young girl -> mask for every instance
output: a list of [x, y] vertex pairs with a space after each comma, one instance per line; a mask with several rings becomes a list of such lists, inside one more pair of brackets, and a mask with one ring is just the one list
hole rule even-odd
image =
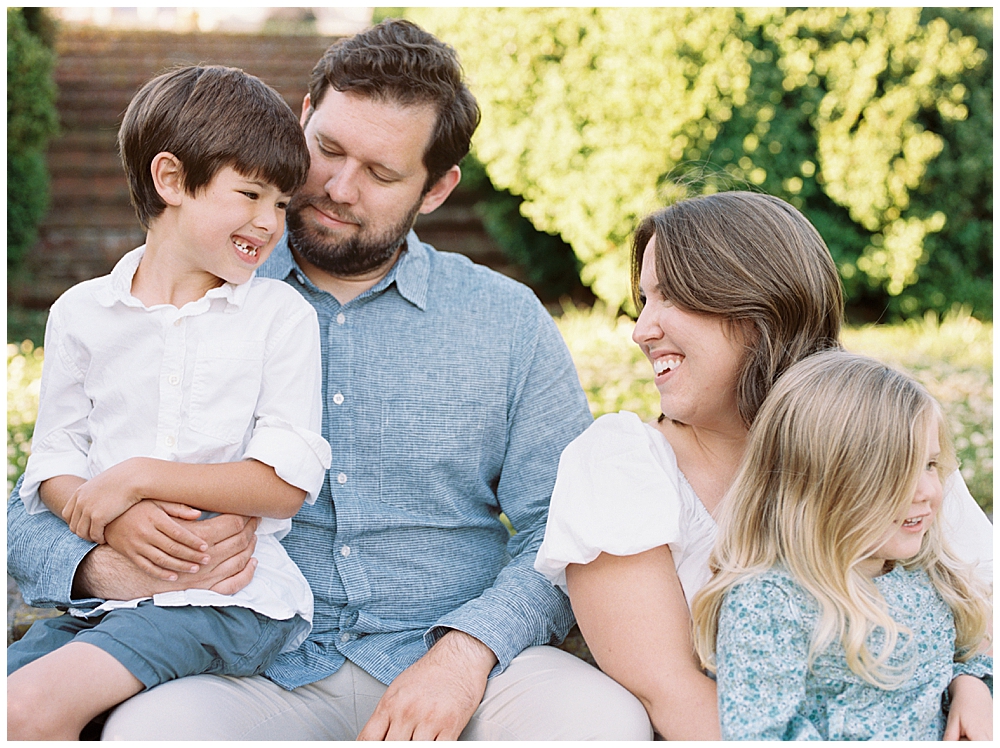
[[[871, 359], [833, 350], [814, 355], [791, 367], [773, 389], [755, 421], [737, 480], [724, 503], [719, 539], [712, 557], [713, 577], [692, 604], [697, 650], [704, 667], [716, 672], [723, 739], [940, 740], [948, 723], [949, 736], [992, 737], [992, 658], [982, 653], [989, 648], [990, 592], [947, 550], [937, 518], [942, 503], [942, 480], [956, 464], [939, 407], [919, 383]], [[976, 692], [960, 714], [946, 715], [950, 695], [960, 688]]]

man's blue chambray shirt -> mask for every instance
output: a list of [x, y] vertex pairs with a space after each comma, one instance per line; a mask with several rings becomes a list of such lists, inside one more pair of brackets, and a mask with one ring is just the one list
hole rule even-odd
[[[591, 417], [571, 359], [555, 325], [530, 290], [459, 255], [438, 252], [411, 233], [401, 258], [381, 283], [344, 305], [312, 284], [295, 263], [283, 238], [258, 274], [284, 280], [301, 292], [319, 313], [323, 356], [324, 435], [333, 449], [332, 466], [316, 504], [302, 507], [283, 543], [308, 580], [316, 598], [312, 635], [297, 651], [282, 655], [266, 674], [286, 689], [308, 684], [336, 672], [347, 658], [388, 684], [450, 627], [464, 631], [486, 643], [500, 660], [492, 673], [500, 673], [523, 648], [562, 639], [573, 622], [567, 598], [532, 568], [543, 532], [561, 450], [590, 424]], [[75, 568], [93, 545], [74, 536], [60, 519], [48, 514], [27, 518], [18, 499], [8, 505], [8, 567], [29, 604], [89, 607], [98, 601], [69, 599]], [[518, 532], [512, 538], [497, 517], [502, 510]]]

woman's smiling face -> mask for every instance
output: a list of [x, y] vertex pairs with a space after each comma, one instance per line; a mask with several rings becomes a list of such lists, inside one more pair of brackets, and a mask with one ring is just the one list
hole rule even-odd
[[747, 348], [738, 338], [735, 327], [719, 317], [683, 310], [664, 297], [660, 289], [655, 264], [655, 236], [648, 243], [643, 254], [639, 285], [644, 305], [633, 332], [633, 339], [653, 365], [655, 384], [660, 394], [662, 412], [668, 418], [688, 425], [725, 431], [744, 428], [737, 406], [736, 386]]

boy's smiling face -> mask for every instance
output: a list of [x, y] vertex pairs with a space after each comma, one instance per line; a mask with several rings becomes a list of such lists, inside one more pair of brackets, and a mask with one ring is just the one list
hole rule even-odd
[[254, 270], [267, 259], [284, 230], [285, 212], [290, 197], [273, 185], [254, 177], [246, 177], [227, 165], [219, 170], [206, 187], [193, 195], [185, 192], [176, 207], [176, 226], [181, 244], [174, 249], [190, 271], [207, 273], [224, 281], [239, 284], [249, 280]]

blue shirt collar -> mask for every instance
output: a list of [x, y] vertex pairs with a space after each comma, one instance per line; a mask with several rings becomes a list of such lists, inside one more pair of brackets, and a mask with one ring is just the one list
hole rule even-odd
[[[430, 254], [412, 229], [406, 237], [406, 248], [397, 261], [383, 279], [359, 298], [363, 298], [381, 292], [394, 283], [400, 295], [423, 312], [426, 308], [430, 273]], [[273, 251], [271, 255], [259, 271], [260, 276], [283, 279], [294, 273], [300, 282], [318, 291], [295, 260], [288, 245], [288, 236], [287, 231]]]

